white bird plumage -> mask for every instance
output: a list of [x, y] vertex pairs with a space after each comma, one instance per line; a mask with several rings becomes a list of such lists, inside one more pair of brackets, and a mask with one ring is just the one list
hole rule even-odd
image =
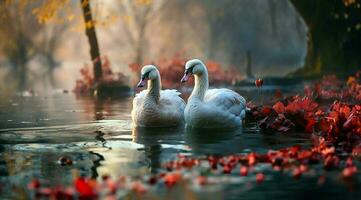
[[132, 118], [133, 122], [133, 126], [138, 127], [167, 127], [178, 126], [184, 124], [184, 114], [185, 104], [184, 100], [180, 97], [180, 93], [175, 90], [161, 90], [161, 78], [158, 69], [153, 65], [147, 65], [142, 68], [141, 73], [141, 80], [137, 86], [144, 86], [144, 82], [148, 79], [148, 86], [147, 90], [144, 90], [137, 94], [133, 100]]
[[187, 62], [185, 66], [186, 72], [181, 82], [186, 82], [190, 75], [194, 75], [195, 79], [195, 86], [188, 100], [185, 110], [185, 120], [187, 125], [196, 128], [234, 128], [242, 125], [242, 121], [245, 117], [246, 101], [242, 96], [232, 90], [223, 88], [221, 89], [208, 89], [209, 85], [208, 80], [208, 72], [206, 67], [203, 62], [197, 59], [194, 59]]

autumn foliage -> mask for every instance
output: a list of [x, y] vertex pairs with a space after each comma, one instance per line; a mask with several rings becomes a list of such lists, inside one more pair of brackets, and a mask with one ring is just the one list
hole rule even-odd
[[[184, 66], [188, 59], [181, 53], [177, 53], [171, 58], [161, 58], [154, 62], [145, 62], [145, 64], [152, 64], [158, 67], [161, 75], [162, 81], [162, 86], [165, 88], [178, 88], [180, 85], [180, 80], [184, 73]], [[236, 80], [240, 80], [244, 78], [236, 68], [230, 67], [229, 69], [225, 69], [222, 65], [215, 61], [209, 60], [204, 62], [207, 67], [209, 74], [209, 80], [211, 85], [224, 85], [224, 84], [228, 85], [233, 84]], [[138, 75], [142, 67], [141, 64], [134, 63], [129, 65], [130, 70]]]
[[280, 94], [275, 99], [275, 103], [268, 105], [256, 106], [251, 103], [249, 105], [251, 111], [249, 116], [250, 120], [257, 120], [260, 128], [266, 131], [292, 132], [301, 132], [312, 133], [324, 138], [328, 142], [336, 146], [342, 143], [344, 151], [351, 152], [353, 147], [361, 146], [361, 88], [360, 71], [353, 76], [349, 77], [347, 81], [343, 82], [333, 75], [326, 76], [320, 81], [315, 82], [312, 86], [305, 86], [305, 96], [296, 96], [280, 99]]
[[[107, 56], [104, 56], [100, 59], [102, 59], [102, 77], [99, 84], [116, 85], [127, 85], [128, 83], [128, 77], [121, 73], [114, 73], [111, 68], [111, 64]], [[81, 78], [76, 81], [76, 84], [74, 89], [73, 90], [74, 93], [79, 94], [88, 94], [91, 89], [95, 86], [93, 73], [89, 64], [86, 63], [80, 70]], [[97, 61], [92, 61], [95, 62]]]

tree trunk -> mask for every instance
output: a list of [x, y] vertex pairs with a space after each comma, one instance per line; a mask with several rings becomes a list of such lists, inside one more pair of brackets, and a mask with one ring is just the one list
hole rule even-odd
[[85, 24], [86, 32], [90, 46], [90, 53], [93, 64], [94, 82], [96, 86], [99, 82], [102, 76], [102, 67], [99, 48], [95, 29], [95, 26], [92, 19], [92, 15], [91, 11], [90, 2], [86, 0], [80, 0], [81, 5]]
[[[346, 76], [356, 71], [361, 64], [360, 56], [355, 52], [360, 52], [361, 48], [361, 42], [358, 31], [354, 31], [348, 27], [354, 27], [356, 26], [351, 24], [354, 18], [360, 17], [359, 11], [352, 12], [353, 7], [347, 8], [344, 5], [342, 1], [307, 0], [290, 0], [298, 12], [304, 20], [308, 28], [307, 54], [305, 59], [304, 66], [299, 70], [294, 73], [294, 75], [303, 75], [310, 76], [319, 75], [327, 73], [336, 73], [341, 76]], [[345, 17], [346, 13], [349, 17]]]

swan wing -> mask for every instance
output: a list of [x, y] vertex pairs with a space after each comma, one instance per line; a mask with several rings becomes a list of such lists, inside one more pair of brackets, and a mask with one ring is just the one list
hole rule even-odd
[[133, 109], [135, 108], [139, 108], [144, 101], [144, 99], [147, 93], [147, 90], [142, 90], [142, 91], [136, 94], [133, 100]]
[[220, 109], [224, 112], [228, 112], [230, 114], [244, 118], [244, 114], [246, 106], [246, 101], [242, 96], [235, 92], [229, 89], [223, 88], [221, 89], [210, 89], [206, 92], [204, 100], [207, 104], [214, 106], [215, 106]]
[[185, 102], [180, 96], [181, 93], [176, 90], [170, 89], [166, 89], [168, 90], [161, 90], [160, 95], [160, 101], [161, 105], [165, 107], [169, 107], [175, 109], [176, 112], [183, 112], [185, 107]]

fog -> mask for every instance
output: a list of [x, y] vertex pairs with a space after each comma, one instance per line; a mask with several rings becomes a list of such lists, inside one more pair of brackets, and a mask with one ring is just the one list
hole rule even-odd
[[[134, 76], [127, 67], [131, 63], [146, 63], [163, 58], [169, 58], [180, 52], [185, 58], [197, 58], [216, 61], [226, 68], [231, 66], [235, 67], [242, 73], [246, 73], [247, 51], [251, 56], [253, 74], [258, 77], [273, 76], [283, 76], [302, 66], [306, 52], [306, 40], [307, 28], [302, 20], [288, 0], [226, 0], [222, 1], [214, 0], [173, 0], [169, 1], [161, 0], [151, 0], [152, 6], [134, 5], [136, 1], [98, 1], [91, 1], [96, 19], [105, 21], [104, 25], [96, 27], [101, 55], [107, 55], [111, 62], [113, 70], [122, 72], [130, 76]], [[67, 14], [66, 18], [74, 17], [74, 20], [68, 20], [60, 24], [56, 23], [49, 23], [33, 26], [17, 25], [10, 21], [5, 21], [15, 27], [22, 26], [25, 35], [34, 35], [34, 41], [42, 46], [41, 40], [48, 41], [52, 38], [58, 38], [56, 45], [51, 51], [54, 63], [44, 62], [45, 56], [35, 53], [26, 65], [27, 70], [15, 73], [4, 48], [0, 48], [0, 74], [2, 82], [0, 90], [16, 90], [15, 83], [19, 78], [13, 74], [20, 73], [25, 73], [27, 88], [34, 88], [40, 90], [49, 90], [53, 88], [72, 89], [80, 75], [79, 70], [86, 63], [90, 63], [89, 45], [81, 25], [81, 11], [78, 4], [74, 2], [70, 6], [72, 15]], [[0, 44], [14, 40], [11, 36], [2, 34]], [[31, 12], [22, 16], [35, 18]], [[22, 20], [26, 24], [30, 20]], [[14, 19], [18, 17], [15, 13]]]

